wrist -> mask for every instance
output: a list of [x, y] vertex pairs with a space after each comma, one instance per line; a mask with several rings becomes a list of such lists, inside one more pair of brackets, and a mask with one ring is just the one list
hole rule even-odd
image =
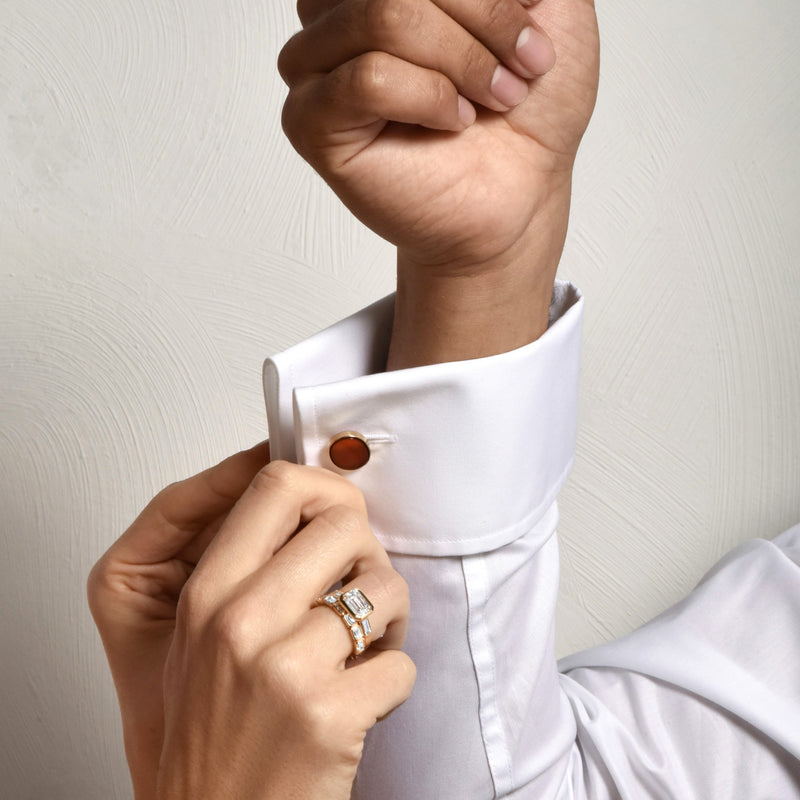
[[547, 207], [540, 210], [510, 247], [487, 258], [469, 264], [462, 259], [456, 264], [424, 264], [399, 248], [397, 267], [397, 297], [387, 371], [428, 364], [491, 356], [523, 346], [537, 339], [547, 328], [553, 286], [566, 235], [569, 211], [570, 192], [568, 187], [552, 196]]

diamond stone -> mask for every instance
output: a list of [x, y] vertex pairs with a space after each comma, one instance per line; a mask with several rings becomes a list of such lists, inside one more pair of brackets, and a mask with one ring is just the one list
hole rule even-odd
[[329, 595], [324, 598], [326, 603], [330, 604], [331, 605], [335, 605], [338, 601], [338, 597], [334, 595]]
[[355, 624], [356, 620], [349, 614], [345, 614], [344, 616], [343, 614], [343, 619], [348, 626], [351, 626]]
[[355, 648], [357, 653], [360, 653], [364, 651], [365, 647], [364, 641], [362, 640], [361, 640], [356, 642]]
[[353, 636], [356, 641], [363, 640], [364, 634], [360, 626], [357, 622], [356, 624], [352, 625], [350, 629]]
[[353, 589], [341, 596], [341, 600], [354, 617], [360, 620], [365, 618], [374, 610], [372, 604], [359, 589]]
[[366, 618], [362, 622], [363, 631], [366, 636], [372, 635], [371, 634], [371, 627], [369, 622]]

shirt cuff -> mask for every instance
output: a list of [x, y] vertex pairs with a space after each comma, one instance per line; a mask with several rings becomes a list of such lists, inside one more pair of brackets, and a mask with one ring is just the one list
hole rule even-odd
[[[393, 294], [265, 362], [264, 381], [272, 458], [325, 467], [346, 476], [365, 494], [372, 528], [388, 552], [430, 556], [470, 555], [499, 548], [531, 530], [552, 504], [572, 465], [576, 430], [580, 340], [583, 300], [579, 290], [567, 282], [555, 283], [548, 330], [532, 344], [492, 357], [385, 372], [394, 306]], [[329, 456], [330, 438], [343, 431], [359, 432], [369, 445], [370, 459], [362, 469], [344, 472], [335, 466]]]

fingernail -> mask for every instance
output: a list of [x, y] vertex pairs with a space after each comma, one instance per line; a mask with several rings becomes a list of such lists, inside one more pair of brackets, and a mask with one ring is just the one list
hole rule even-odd
[[514, 107], [523, 101], [527, 95], [528, 91], [528, 87], [527, 83], [502, 65], [498, 65], [494, 73], [491, 84], [491, 91], [494, 96], [499, 102], [508, 107]]
[[522, 65], [537, 75], [543, 75], [552, 68], [555, 62], [555, 53], [551, 41], [543, 34], [534, 28], [529, 26], [520, 33], [516, 45], [516, 53]]
[[465, 127], [471, 126], [476, 121], [476, 111], [474, 107], [467, 99], [460, 95], [458, 97], [458, 112], [460, 120]]

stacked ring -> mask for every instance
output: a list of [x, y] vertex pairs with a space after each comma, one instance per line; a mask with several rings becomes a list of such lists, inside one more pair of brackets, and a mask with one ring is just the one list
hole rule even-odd
[[352, 640], [352, 653], [350, 657], [354, 658], [361, 654], [369, 646], [372, 629], [367, 617], [373, 612], [374, 608], [372, 604], [359, 589], [355, 588], [344, 592], [337, 590], [322, 596], [316, 600], [315, 605], [328, 607], [340, 617], [348, 630]]

